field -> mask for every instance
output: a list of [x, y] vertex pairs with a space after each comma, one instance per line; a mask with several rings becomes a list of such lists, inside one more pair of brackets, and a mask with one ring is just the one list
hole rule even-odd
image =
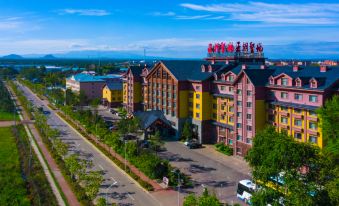
[[5, 128], [0, 128], [0, 189], [0, 205], [4, 206], [8, 205], [17, 206], [15, 205], [21, 206], [30, 205], [30, 201], [27, 197], [26, 185], [21, 174], [19, 156], [17, 148], [15, 139], [12, 133], [11, 128], [7, 127]]
[[[0, 121], [9, 121], [14, 120], [14, 116], [13, 113], [6, 112], [0, 111]], [[18, 121], [18, 116], [16, 113], [15, 117]]]

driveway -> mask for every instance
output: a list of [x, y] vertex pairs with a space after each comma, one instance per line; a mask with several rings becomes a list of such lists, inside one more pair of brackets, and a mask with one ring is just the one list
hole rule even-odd
[[229, 157], [217, 152], [213, 148], [209, 146], [199, 149], [188, 149], [183, 143], [175, 141], [165, 142], [166, 151], [159, 153], [160, 156], [170, 161], [173, 166], [177, 167], [186, 174], [190, 175], [193, 181], [194, 188], [183, 189], [182, 191], [183, 195], [190, 192], [194, 192], [201, 194], [205, 186], [211, 192], [216, 194], [216, 195], [221, 201], [231, 203], [233, 202], [242, 204], [244, 203], [236, 198], [236, 189], [238, 181], [250, 178], [249, 172], [250, 172], [249, 168], [244, 161], [235, 157]]

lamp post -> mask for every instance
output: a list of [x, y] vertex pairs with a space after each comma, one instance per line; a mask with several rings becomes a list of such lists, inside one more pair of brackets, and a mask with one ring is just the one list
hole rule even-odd
[[124, 140], [124, 150], [125, 162], [124, 160], [125, 164], [125, 172], [126, 170], [126, 166], [127, 162], [126, 157], [126, 142], [128, 141]]

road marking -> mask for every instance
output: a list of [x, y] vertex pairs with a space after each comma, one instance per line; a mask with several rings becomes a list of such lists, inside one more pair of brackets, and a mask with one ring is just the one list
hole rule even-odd
[[128, 193], [127, 195], [134, 201], [136, 200]]
[[102, 169], [100, 170], [104, 170], [104, 169], [100, 164], [98, 166]]

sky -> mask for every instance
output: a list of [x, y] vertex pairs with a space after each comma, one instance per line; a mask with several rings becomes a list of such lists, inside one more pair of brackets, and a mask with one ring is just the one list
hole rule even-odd
[[[118, 0], [11, 0], [0, 0], [0, 55], [13, 53], [20, 54], [36, 54], [63, 53], [71, 51], [84, 51], [88, 50], [109, 51], [126, 51], [138, 53], [142, 53], [145, 47], [147, 55], [175, 57], [198, 57], [206, 54], [207, 43], [218, 42], [254, 41], [275, 50], [272, 54], [281, 48], [281, 55], [288, 55], [290, 49], [297, 50], [293, 52], [306, 57], [313, 54], [339, 56], [339, 2], [332, 0], [298, 0], [293, 1], [287, 0], [274, 1], [270, 0], [249, 1], [223, 0]], [[321, 49], [316, 49], [321, 42]]]

